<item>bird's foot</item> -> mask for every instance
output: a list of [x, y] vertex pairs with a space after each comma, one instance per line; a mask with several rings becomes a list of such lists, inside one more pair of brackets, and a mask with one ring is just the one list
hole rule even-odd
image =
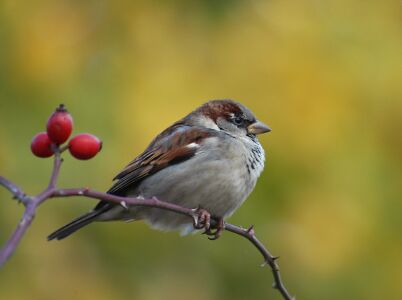
[[209, 231], [211, 226], [210, 224], [211, 218], [211, 214], [206, 210], [200, 207], [196, 208], [198, 209], [194, 209], [195, 214], [193, 217], [193, 225], [195, 229], [204, 229], [207, 231]]
[[225, 228], [225, 224], [223, 218], [219, 218], [218, 220], [218, 224], [215, 226], [214, 230], [211, 230], [211, 226], [209, 229], [205, 229], [204, 235], [205, 234], [207, 235], [209, 240], [215, 240], [219, 238]]

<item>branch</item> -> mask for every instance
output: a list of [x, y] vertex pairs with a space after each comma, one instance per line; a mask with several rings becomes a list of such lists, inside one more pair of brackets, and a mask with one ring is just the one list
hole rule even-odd
[[251, 242], [257, 249], [261, 253], [264, 258], [264, 262], [263, 266], [268, 265], [271, 269], [273, 274], [274, 280], [273, 288], [277, 289], [280, 292], [284, 299], [289, 300], [295, 300], [295, 297], [292, 297], [284, 285], [280, 274], [279, 267], [276, 261], [280, 257], [273, 256], [257, 238], [255, 235], [253, 224], [250, 228], [246, 229], [227, 223], [225, 223], [225, 230], [232, 232], [245, 238]]
[[16, 185], [7, 179], [2, 176], [0, 176], [0, 185], [4, 186], [13, 196], [14, 199], [18, 199], [19, 201], [24, 203], [26, 199], [25, 193], [23, 192], [21, 188], [20, 188]]
[[10, 257], [14, 253], [17, 246], [27, 230], [31, 224], [35, 215], [36, 210], [36, 206], [29, 204], [27, 205], [23, 215], [15, 230], [10, 238], [0, 252], [0, 269], [4, 264]]
[[[127, 197], [122, 197], [100, 192], [94, 191], [87, 188], [81, 188], [77, 189], [63, 189], [55, 190], [52, 197], [63, 197], [80, 196], [102, 200], [122, 205], [123, 207], [127, 208], [127, 205], [134, 206], [144, 206], [158, 208], [167, 210], [194, 218], [198, 217], [197, 210], [183, 207], [170, 203], [158, 200], [157, 198], [146, 199]], [[284, 285], [280, 274], [279, 267], [276, 261], [279, 257], [273, 256], [258, 239], [255, 234], [253, 226], [247, 229], [225, 222], [224, 225], [224, 229], [235, 234], [242, 236], [251, 242], [263, 256], [264, 260], [263, 266], [268, 265], [271, 269], [273, 274], [274, 280], [273, 288], [277, 289], [286, 300], [295, 300], [295, 298], [291, 296]], [[219, 220], [215, 219], [211, 219], [211, 226], [217, 226]]]
[[[19, 243], [34, 219], [37, 207], [50, 198], [57, 198], [64, 197], [79, 196], [106, 201], [118, 204], [126, 208], [129, 206], [144, 206], [158, 208], [178, 213], [190, 217], [194, 220], [199, 217], [199, 210], [187, 208], [153, 198], [149, 199], [126, 197], [122, 197], [92, 190], [88, 188], [82, 188], [60, 189], [56, 188], [56, 185], [62, 161], [60, 149], [56, 148], [55, 152], [53, 169], [50, 181], [48, 187], [38, 195], [30, 197], [25, 195], [21, 188], [0, 175], [0, 184], [10, 191], [13, 196], [25, 205], [25, 210], [21, 219], [11, 237], [0, 251], [0, 269], [15, 251]], [[262, 255], [264, 259], [264, 264], [270, 266], [274, 279], [273, 287], [278, 290], [285, 300], [294, 300], [285, 287], [280, 276], [279, 268], [276, 262], [278, 257], [273, 256], [257, 238], [252, 225], [248, 230], [229, 223], [224, 223], [224, 229], [241, 236], [250, 241]], [[219, 220], [211, 218], [211, 226], [218, 226]]]

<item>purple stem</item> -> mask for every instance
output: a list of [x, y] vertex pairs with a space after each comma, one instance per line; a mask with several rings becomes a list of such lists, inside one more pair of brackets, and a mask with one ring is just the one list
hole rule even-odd
[[0, 177], [0, 185], [4, 186], [13, 196], [14, 198], [20, 200], [18, 201], [24, 202], [26, 199], [25, 193], [16, 185], [7, 179], [1, 176]]
[[159, 208], [171, 211], [191, 217], [197, 216], [196, 210], [187, 208], [167, 202], [161, 201], [156, 198], [144, 199], [145, 198], [123, 197], [91, 190], [88, 188], [75, 188], [73, 189], [55, 189], [51, 197], [65, 197], [80, 196], [84, 197], [97, 199], [106, 201], [122, 205], [124, 208], [128, 205], [135, 206], [143, 206]]
[[12, 235], [5, 245], [1, 250], [0, 255], [0, 268], [7, 261], [14, 252], [17, 246], [28, 228], [32, 222], [35, 215], [36, 209], [36, 205], [29, 203], [27, 206], [21, 219]]
[[15, 251], [23, 236], [31, 224], [35, 215], [37, 207], [46, 200], [52, 197], [55, 190], [57, 179], [59, 174], [62, 161], [58, 147], [57, 146], [53, 148], [55, 153], [54, 158], [54, 164], [50, 181], [48, 187], [38, 195], [34, 197], [27, 197], [21, 188], [5, 178], [0, 176], [0, 185], [2, 185], [12, 193], [14, 197], [23, 203], [25, 207], [25, 210], [21, 219], [12, 235], [1, 250], [0, 253], [0, 269]]
[[55, 155], [53, 169], [50, 180], [48, 186], [47, 190], [52, 189], [56, 187], [56, 185], [60, 170], [63, 160], [60, 155], [60, 151], [57, 147], [55, 150]]
[[225, 223], [225, 230], [232, 232], [245, 238], [251, 242], [254, 245], [264, 258], [264, 264], [269, 265], [271, 269], [273, 274], [274, 280], [273, 288], [277, 289], [280, 292], [284, 299], [289, 300], [295, 300], [295, 297], [292, 297], [284, 285], [280, 274], [279, 267], [276, 261], [280, 257], [273, 256], [266, 248], [257, 238], [252, 225], [249, 229], [245, 229], [238, 226], [227, 223]]

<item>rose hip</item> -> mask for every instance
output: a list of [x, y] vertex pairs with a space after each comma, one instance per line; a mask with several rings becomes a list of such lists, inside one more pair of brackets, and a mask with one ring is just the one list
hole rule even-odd
[[81, 160], [85, 160], [89, 159], [93, 157], [100, 151], [102, 146], [102, 142], [95, 136], [87, 133], [82, 133], [84, 134], [79, 134], [73, 137], [69, 142], [69, 150], [72, 156], [76, 158]]
[[33, 137], [31, 144], [31, 150], [34, 155], [38, 157], [44, 158], [52, 156], [54, 154], [51, 147], [51, 143], [52, 143], [47, 133], [45, 132], [41, 132], [39, 133]]
[[55, 144], [59, 145], [65, 142], [69, 137], [72, 131], [73, 127], [73, 120], [71, 116], [65, 108], [62, 103], [56, 110], [49, 118], [47, 124], [47, 132], [49, 137]]

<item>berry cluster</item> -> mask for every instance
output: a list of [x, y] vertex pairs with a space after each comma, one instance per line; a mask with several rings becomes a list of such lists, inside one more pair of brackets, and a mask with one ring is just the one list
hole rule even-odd
[[[44, 158], [53, 156], [55, 152], [59, 149], [59, 146], [66, 142], [72, 133], [73, 125], [73, 119], [62, 103], [49, 118], [47, 124], [47, 131], [36, 134], [32, 140], [31, 145], [31, 150], [34, 155], [38, 157]], [[92, 159], [101, 149], [103, 143], [94, 135], [86, 133], [75, 135], [69, 142], [67, 147], [71, 155], [76, 158], [82, 160]]]

